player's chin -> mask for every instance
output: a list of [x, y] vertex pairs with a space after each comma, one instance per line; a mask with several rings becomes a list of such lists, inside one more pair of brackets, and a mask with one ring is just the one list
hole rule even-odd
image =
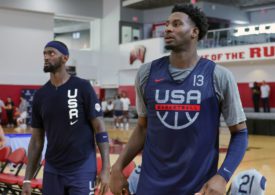
[[43, 70], [45, 73], [52, 72], [53, 72], [53, 68], [50, 66], [44, 66]]
[[165, 44], [165, 49], [168, 50], [173, 50], [174, 46], [171, 44]]
[[48, 66], [44, 66], [43, 69], [43, 70], [45, 73], [50, 72], [49, 67]]

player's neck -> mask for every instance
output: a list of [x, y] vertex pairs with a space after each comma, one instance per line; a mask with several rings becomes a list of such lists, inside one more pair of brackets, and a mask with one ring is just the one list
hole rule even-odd
[[53, 86], [54, 85], [56, 87], [58, 87], [62, 85], [68, 81], [70, 77], [71, 76], [67, 73], [66, 69], [61, 69], [61, 70], [54, 73], [51, 73], [50, 76], [50, 80]]
[[198, 55], [196, 49], [195, 51], [187, 52], [186, 51], [180, 52], [174, 52], [172, 51], [169, 60], [170, 58], [170, 63], [173, 67], [180, 68], [188, 68], [196, 65], [200, 58]]

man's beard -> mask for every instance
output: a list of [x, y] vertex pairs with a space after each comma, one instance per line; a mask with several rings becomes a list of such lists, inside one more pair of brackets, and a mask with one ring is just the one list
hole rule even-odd
[[61, 66], [61, 58], [60, 61], [59, 61], [54, 64], [48, 63], [45, 67], [44, 65], [43, 71], [46, 73], [50, 72], [51, 73], [55, 73]]
[[53, 65], [54, 64], [49, 64], [46, 66], [44, 66], [43, 71], [46, 73], [50, 72], [51, 73], [55, 73], [59, 68], [60, 66], [61, 68], [61, 64], [57, 64]]

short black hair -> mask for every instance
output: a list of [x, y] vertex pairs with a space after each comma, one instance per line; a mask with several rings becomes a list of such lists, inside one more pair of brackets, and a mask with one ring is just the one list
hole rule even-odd
[[199, 35], [198, 40], [200, 40], [204, 37], [208, 30], [208, 23], [206, 15], [197, 7], [196, 7], [192, 4], [176, 4], [173, 8], [171, 13], [178, 12], [182, 12], [188, 15], [195, 24], [196, 26], [199, 30]]

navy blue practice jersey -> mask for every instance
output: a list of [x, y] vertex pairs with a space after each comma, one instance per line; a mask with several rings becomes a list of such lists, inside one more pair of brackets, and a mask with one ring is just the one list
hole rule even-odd
[[[96, 95], [90, 83], [86, 80], [71, 76], [69, 80], [64, 84], [58, 87], [53, 86], [49, 80], [43, 87], [36, 92], [33, 103], [32, 126], [34, 128], [41, 128], [45, 130], [47, 138], [46, 162], [56, 169], [63, 170], [68, 170], [75, 169], [92, 156], [94, 162], [96, 162], [95, 157], [95, 152], [94, 133], [90, 123], [90, 119], [103, 115]], [[96, 163], [93, 163], [91, 172], [92, 171], [96, 172]]]
[[147, 134], [142, 159], [142, 168], [137, 193], [139, 195], [149, 194], [152, 195], [163, 195], [172, 194], [189, 195], [199, 191], [203, 184], [217, 172], [218, 154], [218, 131], [220, 114], [218, 101], [215, 93], [213, 81], [213, 75], [215, 63], [209, 60], [201, 58], [190, 74], [181, 82], [175, 81], [170, 74], [169, 69], [169, 57], [164, 57], [152, 62], [150, 73], [147, 84], [145, 88], [145, 100], [147, 108]]

